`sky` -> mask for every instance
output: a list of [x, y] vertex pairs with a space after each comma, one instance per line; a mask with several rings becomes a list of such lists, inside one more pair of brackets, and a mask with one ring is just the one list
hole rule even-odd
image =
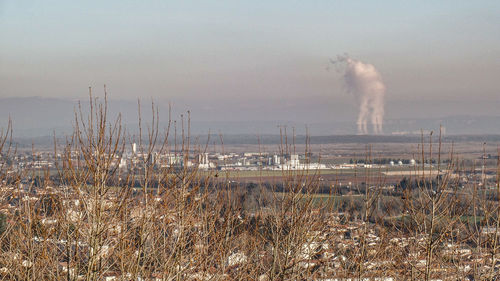
[[90, 85], [98, 93], [102, 93], [102, 85], [107, 84], [110, 99], [126, 100], [153, 99], [162, 104], [173, 102], [175, 106], [194, 110], [202, 120], [284, 120], [312, 122], [339, 120], [356, 120], [355, 98], [344, 90], [341, 74], [329, 65], [329, 59], [344, 53], [375, 66], [386, 84], [386, 118], [418, 117], [460, 115], [499, 115], [500, 93], [500, 1], [289, 1], [128, 1], [0, 0], [0, 98], [31, 97], [85, 99]]

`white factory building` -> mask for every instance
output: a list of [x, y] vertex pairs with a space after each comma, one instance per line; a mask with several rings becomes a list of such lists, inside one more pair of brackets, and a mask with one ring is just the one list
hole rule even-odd
[[324, 169], [328, 169], [329, 167], [324, 164], [316, 163], [300, 163], [299, 156], [298, 154], [292, 154], [291, 156], [290, 154], [290, 159], [286, 161], [283, 165], [277, 165], [274, 170], [313, 170]]
[[216, 165], [212, 162], [209, 161], [208, 153], [200, 153], [198, 157], [198, 168], [201, 169], [207, 170], [208, 169], [216, 168]]

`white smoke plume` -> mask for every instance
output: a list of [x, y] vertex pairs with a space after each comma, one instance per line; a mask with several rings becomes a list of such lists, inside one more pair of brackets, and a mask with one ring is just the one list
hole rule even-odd
[[344, 74], [344, 80], [347, 91], [354, 95], [359, 105], [359, 111], [357, 123], [358, 130], [358, 134], [368, 134], [368, 119], [373, 126], [373, 133], [380, 135], [383, 131], [384, 103], [385, 90], [386, 88], [379, 73], [373, 65], [359, 61], [348, 56], [348, 55], [338, 56], [336, 60], [331, 60], [331, 64], [339, 65]]

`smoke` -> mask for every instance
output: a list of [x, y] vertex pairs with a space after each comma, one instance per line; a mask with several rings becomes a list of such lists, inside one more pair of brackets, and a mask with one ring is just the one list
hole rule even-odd
[[364, 63], [350, 57], [347, 54], [343, 56], [337, 56], [337, 60], [331, 60], [331, 63], [341, 67], [337, 68], [344, 73], [344, 80], [347, 91], [355, 96], [359, 106], [359, 111], [357, 123], [358, 130], [358, 134], [368, 134], [368, 121], [372, 126], [374, 134], [381, 134], [383, 131], [384, 104], [385, 87], [380, 74], [372, 64]]

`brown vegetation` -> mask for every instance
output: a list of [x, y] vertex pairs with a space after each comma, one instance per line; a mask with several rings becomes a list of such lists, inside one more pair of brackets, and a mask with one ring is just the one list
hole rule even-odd
[[[50, 176], [49, 172], [14, 169], [8, 160], [15, 154], [10, 123], [0, 138], [1, 166], [0, 279], [11, 280], [342, 280], [347, 277], [353, 280], [497, 280], [500, 266], [499, 237], [500, 226], [498, 197], [500, 189], [497, 170], [496, 189], [488, 190], [474, 182], [464, 187], [452, 174], [464, 168], [451, 152], [446, 165], [442, 164], [441, 141], [437, 155], [432, 155], [432, 139], [421, 146], [422, 171], [430, 173], [432, 169], [449, 171], [431, 181], [424, 176], [408, 180], [414, 188], [404, 188], [398, 197], [383, 196], [384, 179], [373, 175], [368, 168], [356, 176], [365, 183], [354, 190], [362, 196], [339, 202], [333, 197], [318, 201], [315, 196], [320, 188], [319, 170], [315, 175], [285, 171], [280, 178], [280, 193], [265, 185], [235, 186], [221, 173], [199, 173], [196, 168], [155, 165], [155, 153], [174, 153], [187, 163], [190, 154], [203, 152], [207, 147], [192, 144], [189, 128], [190, 116], [181, 116], [181, 124], [169, 121], [165, 131], [160, 131], [157, 109], [152, 105], [153, 119], [144, 126], [139, 113], [140, 132], [134, 137], [138, 144], [138, 155], [133, 163], [133, 173], [120, 171], [119, 164], [127, 146], [135, 139], [122, 127], [120, 116], [112, 120], [107, 115], [107, 101], [100, 102], [91, 96], [89, 113], [81, 109], [75, 115], [74, 132], [63, 144], [54, 143], [54, 151], [57, 176]], [[295, 149], [293, 141], [289, 144], [286, 131], [282, 135], [281, 153], [286, 154]], [[437, 166], [424, 167], [425, 158], [436, 159]], [[373, 161], [369, 146], [366, 152], [366, 163]], [[169, 142], [172, 132], [175, 142]]]

